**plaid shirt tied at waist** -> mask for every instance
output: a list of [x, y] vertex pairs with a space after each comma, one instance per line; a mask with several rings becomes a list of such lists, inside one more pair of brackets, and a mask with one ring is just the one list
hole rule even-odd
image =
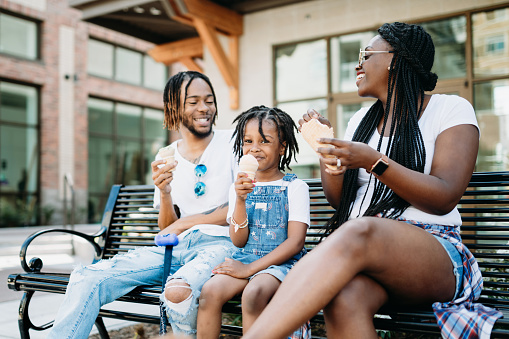
[[483, 284], [482, 276], [476, 260], [472, 254], [462, 242], [457, 226], [435, 225], [426, 224], [419, 222], [400, 219], [400, 220], [422, 228], [433, 235], [441, 237], [453, 244], [457, 249], [462, 257], [463, 267], [463, 275], [462, 292], [455, 300], [448, 302], [436, 302], [432, 305], [437, 322], [441, 330], [442, 337], [448, 339], [472, 339], [474, 338], [489, 339], [493, 326], [497, 319], [503, 317], [502, 312], [478, 303], [472, 303], [480, 297]]

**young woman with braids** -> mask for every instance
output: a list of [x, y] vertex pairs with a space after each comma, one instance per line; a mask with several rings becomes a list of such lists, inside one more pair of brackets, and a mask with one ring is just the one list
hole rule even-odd
[[[476, 261], [461, 241], [459, 230], [461, 219], [456, 206], [467, 186], [475, 165], [479, 140], [479, 131], [472, 105], [458, 96], [424, 94], [434, 89], [438, 77], [431, 70], [434, 59], [434, 45], [429, 35], [419, 26], [400, 23], [382, 25], [364, 51], [360, 52], [356, 83], [359, 95], [378, 99], [369, 109], [362, 109], [353, 116], [348, 125], [344, 140], [323, 138], [318, 141], [326, 145], [317, 149], [323, 155], [334, 155], [336, 159], [321, 157], [321, 177], [327, 199], [337, 211], [326, 227], [327, 238], [297, 263], [244, 338], [281, 338], [323, 308], [328, 338], [378, 338], [373, 323], [374, 315], [383, 304], [432, 305], [445, 338], [472, 338], [491, 331], [493, 323], [501, 314], [472, 302], [479, 297], [483, 282]], [[300, 123], [316, 117], [323, 123], [329, 122], [310, 109]], [[325, 163], [339, 165], [336, 171], [324, 167]]]
[[[238, 157], [249, 154], [255, 157], [259, 165], [256, 175], [256, 184], [241, 171], [230, 188], [229, 206], [227, 220], [231, 226], [229, 231], [233, 244], [238, 247], [231, 258], [227, 258], [223, 263], [215, 267], [213, 271], [216, 275], [206, 282], [201, 292], [198, 314], [198, 338], [218, 338], [221, 326], [221, 311], [224, 304], [237, 294], [242, 294], [243, 331], [248, 329], [267, 304], [292, 266], [305, 253], [304, 244], [307, 228], [310, 223], [309, 189], [307, 185], [293, 174], [285, 174], [281, 171], [287, 168], [298, 150], [295, 134], [297, 128], [291, 117], [280, 109], [255, 106], [240, 115], [234, 120], [238, 123], [234, 133], [235, 138], [234, 151]], [[305, 331], [307, 325], [303, 325], [304, 330], [293, 334], [292, 338], [309, 338], [310, 334]]]

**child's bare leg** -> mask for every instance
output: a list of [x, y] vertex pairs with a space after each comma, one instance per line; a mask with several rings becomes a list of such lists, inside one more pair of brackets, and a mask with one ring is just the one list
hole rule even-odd
[[352, 338], [378, 338], [373, 321], [374, 314], [379, 310], [381, 306], [387, 302], [388, 296], [384, 288], [368, 276], [359, 274], [344, 287], [331, 301], [324, 309], [324, 314], [327, 332], [328, 337], [345, 339]]
[[280, 284], [280, 280], [269, 274], [260, 274], [251, 279], [251, 280], [244, 289], [242, 296], [243, 332], [246, 332], [266, 306], [276, 291]]
[[206, 282], [202, 289], [199, 302], [197, 325], [197, 339], [208, 338], [212, 338], [216, 339], [220, 336], [221, 322], [221, 311], [224, 304], [234, 296], [242, 292], [249, 280], [235, 278], [227, 275], [220, 274], [216, 275]]

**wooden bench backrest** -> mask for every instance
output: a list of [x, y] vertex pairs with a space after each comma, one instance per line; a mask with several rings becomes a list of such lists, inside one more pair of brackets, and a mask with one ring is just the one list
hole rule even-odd
[[[484, 279], [484, 289], [480, 301], [487, 305], [495, 305], [509, 308], [509, 172], [487, 173], [474, 173], [467, 190], [459, 205], [459, 209], [463, 219], [462, 238], [478, 260]], [[124, 253], [136, 247], [145, 246], [153, 246], [153, 239], [159, 230], [157, 223], [157, 211], [152, 208], [154, 185], [140, 185], [138, 186], [114, 186], [110, 194], [103, 219], [103, 226], [108, 227], [102, 258], [109, 258], [119, 253]], [[308, 231], [306, 239], [306, 247], [312, 249], [319, 241], [322, 227], [333, 214], [333, 210], [325, 199], [319, 179], [306, 179], [310, 188], [311, 206], [311, 226]]]

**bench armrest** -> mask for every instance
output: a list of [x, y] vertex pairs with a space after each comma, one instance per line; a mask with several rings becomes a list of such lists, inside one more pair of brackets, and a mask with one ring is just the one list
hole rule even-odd
[[94, 234], [90, 235], [80, 232], [72, 230], [62, 229], [48, 229], [39, 231], [32, 234], [24, 241], [21, 247], [19, 256], [20, 258], [20, 263], [25, 272], [30, 273], [40, 272], [42, 268], [43, 264], [41, 258], [32, 258], [27, 264], [26, 255], [28, 247], [33, 240], [38, 237], [44, 234], [58, 232], [62, 233], [66, 233], [78, 236], [84, 239], [90, 243], [93, 247], [98, 258], [102, 254], [103, 248], [99, 244], [95, 242], [95, 239], [100, 238], [104, 238], [106, 234], [107, 227], [102, 226], [100, 230]]

